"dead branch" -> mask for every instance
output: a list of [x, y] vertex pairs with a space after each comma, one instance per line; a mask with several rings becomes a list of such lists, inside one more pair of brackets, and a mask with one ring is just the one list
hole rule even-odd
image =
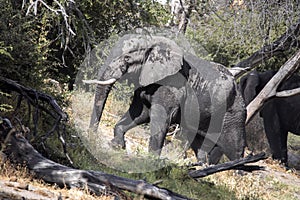
[[[63, 17], [65, 25], [68, 31], [71, 35], [76, 35], [74, 31], [72, 29], [69, 23], [68, 17], [69, 17], [65, 9], [60, 3], [59, 1], [55, 0], [54, 1], [54, 3], [60, 8], [56, 9], [52, 7], [42, 0], [34, 0], [36, 1], [31, 1], [30, 4], [27, 9], [26, 15], [28, 15], [33, 8], [34, 15], [37, 15], [37, 8], [39, 3], [40, 3], [48, 9], [54, 13], [58, 15], [59, 13]], [[71, 1], [69, 2], [74, 2], [72, 1]], [[24, 2], [23, 5], [24, 7]]]
[[300, 93], [300, 88], [294, 88], [296, 89], [292, 89], [283, 91], [277, 92], [275, 96], [278, 97], [287, 97], [296, 95]]
[[[55, 131], [56, 131], [61, 142], [63, 147], [64, 152], [67, 158], [71, 164], [73, 163], [68, 155], [66, 145], [59, 130], [59, 127], [62, 121], [66, 121], [68, 118], [67, 114], [63, 111], [56, 101], [55, 98], [49, 95], [21, 85], [14, 81], [0, 76], [0, 89], [7, 91], [14, 92], [18, 93], [20, 95], [18, 99], [17, 107], [14, 109], [17, 110], [21, 105], [21, 101], [25, 99], [28, 103], [29, 115], [31, 111], [31, 106], [35, 107], [35, 111], [32, 111], [34, 122], [34, 130], [36, 130], [38, 120], [38, 116], [39, 110], [41, 110], [53, 117], [56, 120], [51, 130], [42, 137], [43, 142]], [[51, 111], [45, 107], [41, 105], [40, 101], [45, 102], [53, 109]], [[35, 135], [36, 131], [33, 132]]]
[[265, 86], [257, 96], [247, 107], [247, 118], [245, 123], [247, 124], [252, 118], [260, 109], [263, 105], [264, 102], [268, 99], [276, 95], [276, 91], [280, 83], [299, 68], [300, 64], [300, 49], [295, 55], [286, 62], [272, 78]]
[[65, 166], [50, 160], [44, 157], [32, 147], [30, 143], [20, 134], [13, 129], [12, 129], [8, 139], [8, 143], [4, 152], [10, 159], [12, 161], [19, 163], [25, 163], [26, 166], [36, 177], [41, 179], [48, 183], [55, 184], [62, 187], [88, 189], [93, 193], [99, 195], [112, 191], [113, 193], [125, 190], [146, 196], [151, 198], [162, 199], [188, 199], [188, 198], [168, 190], [160, 188], [143, 180], [133, 180], [124, 178], [98, 171], [84, 170], [76, 169]]
[[[80, 27], [83, 43], [84, 43], [85, 53], [90, 53], [91, 49], [91, 45], [95, 43], [95, 38], [92, 30], [89, 26], [83, 14], [79, 8], [74, 0], [68, 0], [63, 2], [56, 0], [51, 1], [51, 2], [43, 0], [33, 0], [29, 1], [23, 1], [22, 8], [28, 7], [27, 8], [26, 16], [30, 13], [37, 15], [39, 5], [43, 6], [51, 12], [58, 16], [62, 17], [62, 22], [58, 24], [60, 34], [57, 36], [61, 38], [61, 47], [63, 50], [61, 57], [63, 64], [66, 65], [65, 58], [65, 54], [68, 50], [72, 55], [74, 54], [69, 46], [72, 39], [76, 34], [75, 30], [75, 26], [80, 26]], [[75, 24], [74, 20], [77, 20]]]
[[67, 115], [60, 107], [56, 101], [53, 97], [49, 95], [21, 85], [14, 81], [7, 78], [3, 77], [0, 76], [0, 89], [7, 90], [19, 93], [21, 95], [27, 99], [31, 105], [38, 107], [49, 114], [55, 118], [57, 118], [55, 116], [44, 107], [36, 103], [37, 99], [43, 101], [47, 103], [51, 106], [53, 110], [61, 119], [62, 120], [67, 120]]
[[196, 170], [189, 172], [189, 176], [195, 179], [197, 178], [201, 178], [217, 172], [219, 172], [231, 169], [242, 169], [245, 167], [244, 164], [255, 162], [260, 161], [258, 160], [266, 159], [265, 153], [261, 153], [253, 156], [252, 155], [248, 156], [245, 158], [243, 158], [236, 160], [220, 164], [208, 167], [200, 170]]
[[251, 56], [235, 65], [231, 70], [233, 70], [238, 69], [238, 70], [234, 72], [234, 77], [238, 78], [245, 73], [256, 67], [259, 64], [265, 61], [274, 56], [281, 54], [295, 46], [299, 46], [299, 42], [297, 38], [300, 34], [300, 18], [295, 24], [290, 27], [289, 28], [289, 29], [270, 45], [264, 46], [259, 50], [253, 53]]
[[187, 25], [188, 27], [189, 20], [192, 10], [193, 6], [191, 2], [185, 4], [182, 0], [179, 1], [182, 11], [180, 18], [180, 21], [178, 26], [179, 32], [183, 33], [184, 34], [186, 33]]

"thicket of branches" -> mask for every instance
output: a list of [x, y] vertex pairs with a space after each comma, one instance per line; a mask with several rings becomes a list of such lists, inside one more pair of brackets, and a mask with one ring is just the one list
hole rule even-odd
[[[167, 4], [163, 5], [154, 1], [126, 0], [122, 1], [116, 0], [77, 1], [71, 0], [34, 0], [30, 1], [18, 0], [0, 0], [0, 76], [16, 81], [22, 85], [53, 95], [60, 105], [67, 110], [68, 102], [79, 67], [86, 55], [98, 44], [113, 35], [140, 27], [160, 27], [175, 28], [186, 36], [194, 48], [196, 54], [206, 59], [221, 63], [228, 67], [257, 67], [261, 70], [272, 69], [278, 69], [299, 49], [300, 7], [298, 0], [272, 1], [250, 1], [236, 0], [232, 1], [190, 0], [180, 0], [178, 4]], [[14, 93], [0, 84], [0, 115], [19, 120], [31, 129], [31, 133], [37, 133], [40, 137], [33, 137], [31, 141], [42, 150], [46, 148], [41, 141], [41, 134], [50, 133], [55, 136], [50, 142], [54, 151], [50, 152], [61, 160], [64, 156], [60, 144], [59, 138], [53, 132], [64, 133], [65, 126], [57, 125], [55, 131], [51, 131], [59, 118], [53, 116], [39, 107], [33, 107], [40, 101], [39, 92], [35, 92], [30, 103], [23, 99], [22, 94]], [[245, 62], [252, 55], [256, 62], [251, 64]], [[69, 141], [75, 140], [72, 134], [65, 135]], [[83, 147], [76, 146], [77, 152], [81, 151]], [[71, 126], [68, 131], [72, 132]], [[52, 158], [50, 154], [46, 157]]]
[[[106, 1], [61, 1], [57, 0], [51, 1], [36, 0], [28, 2], [15, 0], [10, 1], [1, 0], [0, 47], [0, 72], [5, 76], [29, 86], [40, 86], [45, 78], [52, 78], [72, 89], [77, 70], [85, 55], [97, 44], [113, 34], [131, 30], [136, 27], [159, 26], [177, 27], [180, 31], [184, 32], [193, 44], [196, 52], [204, 57], [221, 63], [229, 67], [234, 65], [262, 47], [271, 43], [287, 30], [291, 25], [297, 22], [300, 10], [297, 1], [223, 1], [182, 1], [177, 5], [162, 5], [153, 1], [118, 1], [114, 0]], [[291, 52], [286, 51], [261, 64], [261, 68], [278, 68], [287, 60]], [[291, 45], [291, 51], [298, 46], [298, 41]], [[185, 22], [187, 27], [182, 27]]]

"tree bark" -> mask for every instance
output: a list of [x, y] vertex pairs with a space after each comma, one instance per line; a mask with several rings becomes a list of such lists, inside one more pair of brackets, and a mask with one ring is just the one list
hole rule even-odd
[[184, 2], [181, 0], [179, 1], [183, 11], [182, 12], [180, 17], [180, 21], [178, 26], [179, 32], [183, 33], [184, 35], [186, 32], [189, 21], [190, 15], [192, 11], [192, 9], [194, 5], [192, 5], [192, 2]]
[[294, 88], [296, 89], [287, 90], [279, 92], [277, 92], [275, 96], [278, 97], [287, 97], [296, 95], [300, 93], [300, 88]]
[[255, 162], [266, 158], [265, 153], [261, 153], [253, 156], [251, 156], [251, 155], [245, 158], [243, 158], [236, 160], [220, 164], [209, 167], [199, 170], [191, 171], [189, 174], [189, 176], [196, 179], [197, 178], [201, 178], [217, 172], [223, 171], [231, 169], [244, 169], [248, 168], [243, 164]]
[[4, 149], [5, 154], [9, 156], [10, 160], [19, 163], [25, 163], [26, 167], [37, 177], [49, 183], [56, 184], [62, 187], [75, 188], [88, 188], [93, 193], [99, 195], [105, 193], [106, 195], [108, 191], [115, 193], [124, 190], [132, 192], [152, 198], [161, 199], [172, 199], [179, 200], [188, 199], [188, 198], [168, 190], [160, 188], [142, 180], [133, 180], [97, 171], [75, 169], [59, 164], [44, 157], [37, 151], [30, 144], [23, 136], [12, 129], [8, 135], [7, 133], [7, 142], [5, 150]]
[[57, 192], [52, 192], [44, 188], [42, 188], [30, 185], [30, 184], [14, 182], [15, 181], [0, 180], [0, 199], [16, 199], [37, 200], [48, 200], [53, 199], [51, 200], [58, 199], [62, 199], [61, 195]]

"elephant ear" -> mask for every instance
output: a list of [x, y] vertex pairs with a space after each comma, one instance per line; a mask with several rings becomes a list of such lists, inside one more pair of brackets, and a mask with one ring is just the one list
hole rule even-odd
[[168, 76], [175, 74], [181, 69], [183, 62], [183, 52], [181, 48], [177, 44], [171, 40], [167, 38], [161, 37], [153, 37], [148, 49], [146, 50], [145, 57], [142, 68], [140, 76], [139, 81], [142, 86], [146, 86], [156, 82], [163, 79]]
[[256, 97], [257, 93], [257, 87], [259, 86], [260, 82], [258, 71], [254, 70], [246, 76], [246, 80], [241, 82], [243, 82], [242, 88], [244, 88], [243, 92], [242, 92], [243, 94], [246, 105], [247, 105]]

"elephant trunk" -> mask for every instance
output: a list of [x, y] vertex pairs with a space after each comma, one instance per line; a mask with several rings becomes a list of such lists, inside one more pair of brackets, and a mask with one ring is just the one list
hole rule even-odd
[[94, 130], [92, 131], [97, 131], [99, 124], [103, 111], [107, 98], [112, 87], [112, 83], [111, 85], [103, 85], [97, 84], [95, 95], [94, 105], [92, 115], [90, 122], [90, 129]]

